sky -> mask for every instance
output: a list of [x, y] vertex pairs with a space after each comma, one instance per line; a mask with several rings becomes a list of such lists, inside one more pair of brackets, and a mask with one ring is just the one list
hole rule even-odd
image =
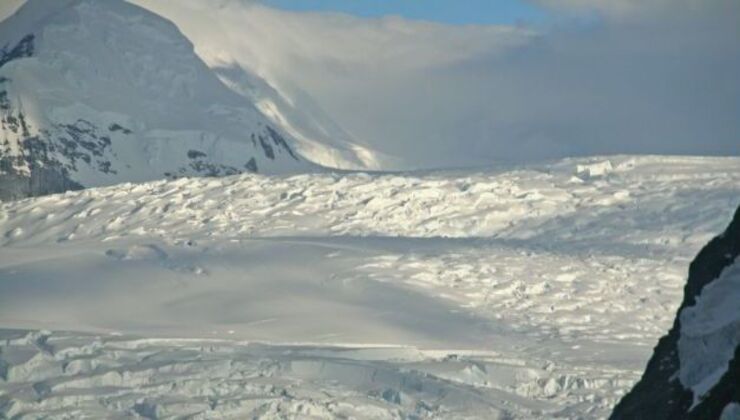
[[393, 169], [455, 167], [506, 162], [528, 162], [573, 156], [619, 154], [740, 155], [740, 3], [736, 0], [486, 0], [393, 0], [131, 0], [174, 21], [194, 45], [197, 53], [211, 66], [238, 66], [262, 78], [299, 107], [309, 98], [358, 142], [393, 158]]
[[544, 9], [536, 5], [517, 0], [466, 0], [462, 1], [446, 0], [263, 0], [264, 4], [281, 9], [297, 11], [317, 11], [345, 13], [362, 17], [378, 17], [393, 15], [415, 20], [424, 20], [452, 24], [515, 24], [523, 22], [539, 22], [546, 18], [547, 14]]

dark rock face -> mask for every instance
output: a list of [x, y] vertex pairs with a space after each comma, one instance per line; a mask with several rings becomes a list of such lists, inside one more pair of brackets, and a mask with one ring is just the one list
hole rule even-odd
[[[270, 126], [265, 126], [266, 135], [259, 134], [256, 138], [254, 134], [251, 137], [252, 142], [255, 147], [257, 146], [257, 139], [266, 157], [271, 160], [275, 160], [276, 156], [276, 152], [280, 153], [283, 151], [287, 152], [292, 159], [299, 161], [299, 157], [294, 153], [283, 136]], [[271, 139], [272, 144], [269, 143]]]
[[0, 49], [0, 67], [13, 60], [20, 58], [32, 56], [34, 51], [34, 41], [35, 37], [33, 34], [29, 34], [24, 37], [13, 47], [6, 46]]
[[300, 160], [296, 154], [292, 150], [282, 135], [281, 135], [275, 130], [271, 126], [266, 126], [266, 129], [269, 136], [273, 141], [273, 142], [278, 148], [284, 150], [295, 160]]
[[253, 173], [257, 173], [257, 165], [254, 157], [244, 164], [243, 169], [232, 166], [215, 163], [208, 160], [208, 155], [201, 151], [192, 149], [187, 152], [187, 156], [190, 162], [187, 166], [181, 167], [175, 172], [168, 172], [164, 173], [165, 177], [169, 179], [175, 179], [186, 176], [191, 173], [195, 172], [201, 176], [210, 177], [214, 177], [227, 176], [241, 174], [246, 172]]
[[245, 168], [248, 172], [253, 173], [257, 173], [258, 171], [258, 167], [255, 159], [253, 157], [245, 164]]
[[[0, 82], [0, 127], [22, 137], [21, 144], [25, 152], [24, 156], [11, 156], [8, 152], [10, 146], [6, 139], [0, 146], [0, 200], [8, 200], [83, 188], [69, 178], [69, 168], [49, 156], [57, 146], [70, 151], [76, 158], [91, 159], [90, 154], [76, 151], [78, 145], [96, 155], [101, 156], [100, 149], [107, 146], [104, 138], [97, 143], [88, 139], [89, 127], [78, 127], [76, 123], [62, 127], [71, 137], [60, 139], [60, 144], [49, 144], [38, 136], [31, 136], [24, 114], [19, 111], [14, 111], [4, 86], [10, 80], [3, 77]], [[35, 35], [29, 34], [24, 37], [13, 47], [6, 46], [0, 49], [0, 68], [12, 60], [33, 56]], [[16, 170], [19, 165], [28, 167], [28, 173], [23, 173]], [[106, 169], [106, 164], [102, 162], [102, 166]]]
[[124, 134], [129, 135], [133, 132], [129, 129], [124, 127], [119, 124], [115, 123], [114, 123], [109, 126], [109, 131], [114, 132], [120, 131]]
[[78, 190], [83, 188], [83, 186], [71, 180], [61, 168], [55, 167], [42, 167], [32, 169], [30, 176], [25, 176], [14, 174], [0, 174], [0, 201], [19, 199], [27, 197], [50, 194], [71, 190]]
[[191, 159], [197, 159], [203, 157], [207, 157], [207, 154], [203, 152], [196, 150], [190, 149], [187, 153], [188, 158]]
[[[693, 397], [692, 390], [684, 388], [678, 377], [680, 366], [678, 346], [681, 330], [679, 315], [683, 309], [694, 305], [703, 288], [708, 284], [717, 279], [725, 268], [733, 264], [740, 253], [740, 207], [726, 231], [714, 239], [702, 249], [690, 266], [688, 280], [684, 290], [684, 299], [678, 310], [674, 323], [668, 334], [660, 339], [641, 379], [629, 393], [616, 405], [611, 419], [718, 419], [727, 405], [732, 402], [740, 402], [740, 346], [736, 347], [734, 355], [726, 372], [701, 402], [692, 409]], [[736, 303], [740, 312], [740, 302]]]
[[118, 173], [111, 162], [114, 158], [111, 149], [111, 138], [98, 132], [97, 128], [87, 121], [79, 119], [73, 123], [53, 125], [47, 129], [40, 130], [38, 135], [30, 135], [30, 126], [26, 121], [23, 113], [9, 108], [0, 113], [0, 131], [13, 133], [19, 137], [19, 145], [24, 153], [20, 155], [10, 153], [11, 145], [6, 141], [0, 143], [0, 200], [7, 200], [56, 193], [83, 187], [71, 179], [70, 174], [76, 172], [80, 163], [94, 168], [101, 173], [113, 174]]

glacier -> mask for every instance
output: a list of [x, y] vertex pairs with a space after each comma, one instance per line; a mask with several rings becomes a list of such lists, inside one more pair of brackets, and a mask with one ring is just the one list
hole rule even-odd
[[[252, 6], [251, 22], [260, 19], [260, 6], [226, 2], [123, 0], [29, 0], [0, 24], [0, 418], [290, 418], [505, 419], [598, 418], [613, 417], [721, 414], [722, 418], [736, 418], [739, 405], [726, 402], [737, 370], [739, 266], [735, 254], [717, 250], [736, 237], [715, 237], [740, 203], [740, 157], [620, 155], [586, 157], [517, 165], [502, 163], [468, 169], [388, 171], [400, 162], [371, 149], [334, 121], [311, 97], [264, 65], [270, 46], [255, 45], [239, 28]], [[651, 346], [670, 328], [652, 356]]]
[[[686, 266], [698, 249], [724, 227], [740, 197], [740, 161], [736, 158], [616, 156], [572, 159], [543, 164], [470, 170], [397, 173], [323, 173], [292, 175], [245, 174], [218, 178], [187, 178], [88, 189], [0, 204], [0, 349], [0, 411], [5, 415], [169, 416], [285, 418], [559, 418], [603, 418], [637, 380], [656, 339], [670, 326], [684, 286]], [[583, 176], [583, 166], [612, 169]]]

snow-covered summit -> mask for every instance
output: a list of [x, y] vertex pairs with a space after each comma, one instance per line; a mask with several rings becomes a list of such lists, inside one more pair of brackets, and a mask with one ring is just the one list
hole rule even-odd
[[194, 53], [192, 44], [173, 23], [151, 12], [120, 0], [31, 0], [0, 24], [0, 170], [0, 198], [18, 197], [84, 187], [189, 175], [221, 175], [245, 172], [278, 173], [306, 171], [317, 167], [296, 150], [297, 139], [261, 112], [251, 100], [227, 87], [211, 69]]

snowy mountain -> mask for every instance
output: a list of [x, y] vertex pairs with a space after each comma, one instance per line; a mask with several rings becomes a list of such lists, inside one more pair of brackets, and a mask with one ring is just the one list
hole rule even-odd
[[[378, 170], [385, 164], [391, 164], [395, 159], [362, 145], [334, 121], [313, 101], [309, 95], [301, 92], [288, 97], [263, 78], [250, 71], [245, 64], [234, 59], [224, 62], [222, 57], [216, 58], [200, 55], [211, 67], [223, 82], [233, 90], [255, 103], [259, 110], [274, 124], [280, 127], [296, 140], [295, 145], [297, 152], [314, 162], [327, 167], [349, 170]], [[378, 160], [382, 156], [383, 164]]]
[[[261, 112], [249, 98], [232, 90], [194, 53], [192, 45], [172, 23], [137, 6], [118, 0], [30, 0], [0, 26], [0, 108], [0, 199], [5, 199], [122, 182], [197, 175], [216, 176], [247, 172], [286, 173], [311, 170], [319, 167], [298, 153], [298, 140]], [[330, 155], [333, 145], [312, 144]]]
[[691, 264], [683, 299], [670, 332], [660, 340], [643, 376], [630, 393], [622, 399], [612, 415], [613, 419], [740, 419], [740, 207], [728, 228], [704, 247]]
[[[269, 42], [275, 38], [272, 33], [262, 33], [262, 38], [245, 29], [252, 27], [255, 21], [265, 22], [268, 17], [259, 14], [267, 9], [254, 2], [227, 1], [207, 2], [196, 0], [164, 1], [154, 0], [129, 0], [173, 21], [195, 46], [195, 51], [218, 75], [225, 84], [254, 103], [273, 122], [297, 140], [296, 147], [298, 152], [312, 161], [328, 167], [347, 169], [380, 169], [397, 164], [399, 160], [373, 150], [349, 133], [330, 116], [302, 89], [294, 84], [287, 86], [264, 65], [264, 59], [275, 46]], [[291, 31], [296, 29], [285, 21], [286, 27], [275, 26], [275, 31]], [[303, 70], [285, 65], [297, 73]]]
[[643, 157], [567, 159], [549, 164], [476, 170], [403, 173], [320, 173], [293, 175], [244, 174], [219, 178], [193, 178], [118, 185], [0, 203], [0, 329], [0, 371], [0, 417], [69, 417], [320, 418], [452, 418], [497, 419], [606, 418], [620, 397], [637, 381], [657, 338], [669, 329], [681, 299], [685, 268], [698, 250], [723, 228], [740, 202], [740, 158]]

